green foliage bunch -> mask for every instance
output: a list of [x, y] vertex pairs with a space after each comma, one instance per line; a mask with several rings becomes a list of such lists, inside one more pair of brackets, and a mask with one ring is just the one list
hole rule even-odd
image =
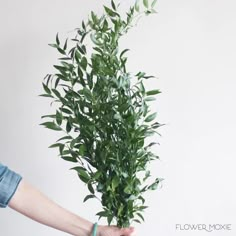
[[[150, 102], [156, 99], [154, 95], [161, 93], [158, 89], [146, 91], [143, 81], [154, 77], [140, 71], [134, 75], [126, 71], [127, 58], [125, 54], [129, 49], [119, 50], [119, 38], [125, 34], [142, 15], [148, 15], [156, 12], [153, 8], [157, 0], [154, 0], [151, 4], [146, 0], [141, 2], [137, 1], [128, 11], [125, 18], [118, 13], [118, 6], [112, 0], [110, 7], [104, 5], [104, 14], [99, 17], [92, 11], [87, 22], [83, 21], [80, 28], [76, 29], [76, 36], [62, 43], [57, 34], [55, 43], [50, 45], [58, 50], [61, 55], [58, 65], [54, 65], [57, 72], [46, 76], [43, 85], [45, 93], [39, 96], [52, 98], [54, 103], [58, 104], [54, 114], [41, 116], [50, 120], [40, 124], [52, 130], [61, 131], [66, 134], [49, 147], [58, 147], [61, 159], [78, 164], [71, 169], [76, 171], [80, 179], [87, 185], [89, 192], [84, 201], [93, 198], [99, 199], [103, 207], [103, 211], [96, 213], [100, 217], [106, 217], [109, 224], [115, 219], [118, 226], [123, 227], [129, 226], [134, 221], [144, 220], [142, 212], [146, 207], [143, 195], [146, 191], [156, 189], [161, 179], [157, 178], [148, 185], [146, 181], [151, 175], [147, 168], [148, 164], [159, 157], [151, 151], [151, 146], [157, 143], [145, 143], [146, 138], [157, 133], [156, 129], [162, 125], [155, 120], [157, 113], [150, 111]], [[93, 46], [89, 52], [86, 40], [88, 44]], [[73, 46], [68, 47], [69, 43]]]

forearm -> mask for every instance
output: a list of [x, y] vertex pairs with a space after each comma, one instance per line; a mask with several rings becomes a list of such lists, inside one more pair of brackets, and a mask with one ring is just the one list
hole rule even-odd
[[48, 198], [35, 188], [31, 185], [22, 179], [18, 187], [16, 192], [8, 204], [11, 208], [28, 217], [43, 224], [76, 236], [90, 236], [92, 231], [93, 225], [92, 223], [74, 214], [63, 208]]

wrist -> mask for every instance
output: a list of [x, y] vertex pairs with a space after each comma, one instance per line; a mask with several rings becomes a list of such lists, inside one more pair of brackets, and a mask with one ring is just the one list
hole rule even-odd
[[79, 236], [91, 236], [93, 231], [93, 227], [94, 227], [93, 223], [86, 220], [77, 216], [76, 217], [76, 218], [74, 222], [73, 221], [71, 227], [72, 231], [72, 235]]

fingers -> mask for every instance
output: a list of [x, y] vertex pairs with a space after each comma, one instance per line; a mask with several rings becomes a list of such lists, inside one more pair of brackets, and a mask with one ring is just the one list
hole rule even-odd
[[129, 227], [131, 228], [124, 228], [120, 230], [121, 232], [121, 236], [132, 236], [133, 234], [131, 233], [134, 233], [134, 227]]

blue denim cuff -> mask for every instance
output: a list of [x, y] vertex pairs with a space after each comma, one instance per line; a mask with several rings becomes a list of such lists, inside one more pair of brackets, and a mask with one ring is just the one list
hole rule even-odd
[[16, 191], [19, 184], [22, 178], [20, 175], [11, 170], [6, 166], [5, 166], [0, 163], [0, 207], [3, 208], [7, 207], [8, 204], [11, 199]]

